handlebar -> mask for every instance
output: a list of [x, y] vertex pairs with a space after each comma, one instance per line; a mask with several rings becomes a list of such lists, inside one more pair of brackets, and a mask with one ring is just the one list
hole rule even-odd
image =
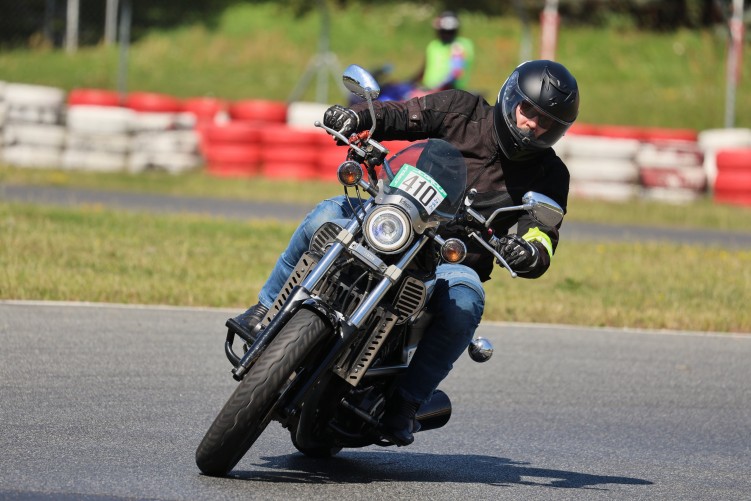
[[517, 274], [495, 248], [495, 246], [499, 239], [495, 235], [491, 235], [486, 241], [476, 230], [468, 234], [468, 236], [477, 242], [495, 257], [498, 263], [500, 264], [508, 271], [512, 278], [517, 278]]
[[388, 153], [388, 149], [372, 138], [372, 131], [363, 131], [351, 135], [348, 139], [337, 131], [326, 126], [319, 121], [315, 121], [314, 126], [321, 128], [344, 144], [346, 144], [355, 155], [355, 159], [372, 167], [382, 164]]

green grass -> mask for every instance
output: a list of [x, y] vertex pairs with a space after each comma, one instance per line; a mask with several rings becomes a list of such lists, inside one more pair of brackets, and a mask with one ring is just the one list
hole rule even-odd
[[[702, 129], [724, 127], [726, 54], [726, 30], [682, 30], [672, 33], [639, 32], [627, 27], [570, 27], [564, 22], [560, 32], [557, 59], [570, 67], [580, 83], [582, 98], [580, 122]], [[233, 100], [254, 98], [287, 100], [318, 48], [320, 21], [317, 12], [297, 19], [288, 8], [275, 3], [233, 6], [221, 14], [216, 28], [190, 24], [174, 30], [153, 32], [130, 47], [127, 89], [168, 93], [180, 97], [211, 95]], [[388, 62], [394, 64], [396, 80], [412, 75], [432, 34], [429, 21], [434, 11], [419, 4], [406, 4], [377, 6], [357, 4], [332, 12], [330, 45], [341, 66], [356, 63], [369, 68]], [[5, 81], [44, 84], [70, 89], [77, 87], [117, 88], [118, 54], [117, 47], [85, 47], [73, 55], [48, 49], [0, 51], [0, 77]], [[477, 62], [471, 86], [492, 101], [504, 78], [519, 61], [522, 29], [518, 19], [502, 17], [492, 18], [476, 14], [462, 13], [463, 31], [476, 42]], [[737, 92], [736, 126], [751, 127], [751, 100], [742, 98], [751, 94], [751, 54], [744, 50], [741, 85]], [[533, 27], [531, 58], [539, 54], [539, 28]], [[302, 98], [315, 99], [315, 80]], [[330, 90], [329, 101], [343, 101], [343, 97]]]
[[[59, 209], [0, 202], [0, 299], [66, 300], [221, 307], [243, 309], [256, 301], [257, 293], [296, 225], [218, 220], [205, 217], [130, 214], [97, 208]], [[485, 320], [574, 324], [578, 325], [733, 332], [751, 332], [751, 311], [748, 307], [751, 278], [751, 252], [659, 244], [588, 244], [565, 241], [559, 248], [552, 268], [539, 280], [510, 279], [500, 268], [488, 284]]]
[[294, 228], [294, 224], [239, 223], [200, 217], [135, 215], [94, 208], [64, 210], [0, 203], [0, 297], [10, 299], [68, 300], [178, 305], [239, 306], [253, 299]]

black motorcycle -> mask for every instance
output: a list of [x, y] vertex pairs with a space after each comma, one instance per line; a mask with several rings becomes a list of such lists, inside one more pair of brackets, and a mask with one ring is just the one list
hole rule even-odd
[[[344, 448], [394, 445], [380, 423], [398, 376], [405, 371], [430, 320], [425, 312], [431, 280], [439, 263], [460, 263], [468, 250], [459, 238], [442, 238], [439, 233], [447, 225], [465, 228], [466, 237], [480, 243], [515, 277], [514, 273], [493, 246], [494, 236], [485, 230], [499, 213], [525, 210], [546, 226], [559, 224], [564, 210], [548, 197], [530, 192], [524, 196], [523, 205], [501, 208], [487, 219], [471, 208], [474, 192], [466, 192], [466, 166], [459, 150], [438, 138], [415, 143], [386, 160], [389, 151], [372, 138], [373, 129], [346, 138], [316, 121], [316, 125], [349, 146], [346, 160], [338, 167], [338, 177], [349, 195], [354, 189], [353, 217], [346, 221], [331, 221], [320, 227], [271, 308], [256, 338], [241, 339], [244, 352], [238, 355], [234, 345], [239, 335], [230, 329], [225, 342], [225, 352], [233, 366], [232, 373], [239, 384], [210, 427], [195, 453], [197, 465], [207, 475], [224, 476], [235, 466], [273, 419], [289, 430], [293, 446], [308, 457], [331, 457]], [[445, 393], [437, 389], [431, 399], [417, 410], [420, 432], [445, 426], [451, 415], [451, 402]], [[373, 101], [380, 93], [375, 79], [361, 67], [352, 65], [343, 74], [344, 85], [367, 102], [375, 124]], [[492, 354], [492, 346], [484, 338], [476, 338], [467, 349], [475, 361], [486, 361]]]

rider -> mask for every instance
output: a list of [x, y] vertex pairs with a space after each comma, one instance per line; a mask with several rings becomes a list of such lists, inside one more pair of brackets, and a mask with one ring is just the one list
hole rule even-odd
[[433, 20], [433, 26], [437, 37], [427, 44], [423, 65], [418, 73], [413, 77], [412, 82], [427, 90], [433, 91], [451, 89], [462, 89], [466, 91], [474, 58], [474, 44], [467, 38], [458, 36], [460, 24], [457, 15], [450, 11], [445, 11]]
[[[497, 207], [520, 204], [524, 192], [535, 191], [547, 195], [566, 209], [570, 177], [567, 168], [551, 147], [571, 126], [578, 114], [579, 99], [577, 81], [563, 65], [549, 60], [534, 60], [519, 65], [501, 87], [495, 105], [490, 105], [481, 97], [459, 90], [448, 90], [405, 101], [374, 102], [376, 117], [375, 140], [417, 140], [439, 137], [453, 144], [466, 159], [468, 188], [478, 190], [472, 208], [488, 217]], [[389, 401], [383, 421], [389, 437], [400, 446], [412, 443], [417, 408], [428, 400], [470, 342], [481, 319], [485, 298], [482, 282], [489, 279], [493, 266], [493, 257], [478, 244], [465, 238], [469, 253], [461, 264], [440, 264], [437, 271], [435, 286], [427, 308], [433, 317], [394, 396]], [[259, 294], [259, 303], [227, 322], [227, 327], [253, 336], [319, 225], [327, 221], [351, 216], [351, 208], [343, 195], [321, 202], [299, 226]], [[538, 278], [548, 269], [559, 238], [558, 228], [542, 226], [521, 210], [495, 219], [491, 227], [500, 238], [496, 249], [521, 277]], [[324, 124], [348, 137], [355, 132], [371, 129], [372, 119], [365, 102], [349, 109], [335, 104], [324, 113]]]

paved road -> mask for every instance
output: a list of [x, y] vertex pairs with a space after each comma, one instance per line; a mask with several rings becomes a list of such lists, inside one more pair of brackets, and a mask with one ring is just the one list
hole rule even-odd
[[488, 364], [475, 364], [464, 356], [443, 386], [454, 402], [454, 417], [444, 429], [418, 434], [414, 445], [401, 449], [371, 447], [345, 452], [331, 461], [310, 460], [296, 453], [281, 427], [272, 425], [227, 480], [201, 476], [193, 463], [194, 448], [234, 386], [222, 349], [221, 325], [231, 312], [219, 310], [0, 302], [0, 398], [0, 499], [79, 499], [90, 500], [141, 499], [181, 500], [266, 499], [400, 499], [587, 500], [592, 499], [749, 500], [751, 489], [748, 467], [751, 457], [751, 336], [664, 333], [507, 324], [483, 324], [478, 331], [496, 344], [497, 353]]
[[[0, 200], [17, 201], [66, 206], [77, 205], [98, 205], [128, 210], [135, 210], [165, 213], [187, 213], [212, 215], [235, 219], [261, 218], [299, 221], [312, 207], [308, 205], [300, 205], [188, 197], [177, 197], [132, 193], [110, 192], [71, 188], [5, 185], [0, 185]], [[669, 241], [697, 245], [708, 245], [737, 248], [751, 248], [751, 233], [665, 228], [654, 228], [639, 226], [615, 226], [567, 221], [561, 231], [563, 237], [582, 240], [613, 241], [631, 240], [635, 238], [658, 241]]]

